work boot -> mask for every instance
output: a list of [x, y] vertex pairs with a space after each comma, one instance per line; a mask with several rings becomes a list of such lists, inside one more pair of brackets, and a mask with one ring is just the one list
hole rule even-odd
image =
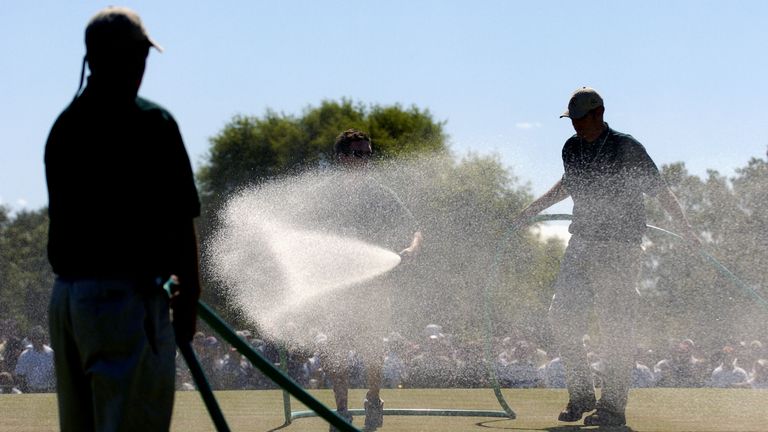
[[364, 402], [365, 417], [364, 432], [372, 432], [383, 425], [383, 408], [384, 404], [383, 400], [379, 399], [374, 402], [368, 400], [370, 399], [365, 399]]
[[575, 422], [580, 420], [584, 414], [595, 409], [596, 405], [596, 400], [593, 398], [589, 399], [573, 402], [575, 401], [569, 401], [565, 409], [558, 415], [558, 420], [564, 422]]
[[584, 418], [584, 426], [622, 426], [626, 425], [626, 420], [624, 412], [618, 412], [602, 407], [598, 407], [596, 411]]
[[[337, 411], [338, 415], [346, 420], [347, 420], [348, 423], [352, 424], [353, 420], [353, 416], [349, 412], [348, 410], [344, 410], [342, 411]], [[339, 430], [331, 424], [330, 426], [329, 424], [329, 432], [339, 432]]]

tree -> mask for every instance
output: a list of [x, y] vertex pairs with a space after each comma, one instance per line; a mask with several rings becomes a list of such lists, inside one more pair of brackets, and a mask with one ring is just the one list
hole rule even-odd
[[[643, 271], [644, 307], [648, 340], [692, 338], [708, 349], [721, 348], [726, 342], [760, 337], [766, 330], [765, 323], [768, 316], [768, 308], [751, 294], [720, 273], [700, 255], [686, 250], [681, 243], [671, 238], [650, 233], [646, 253], [648, 257]], [[704, 179], [689, 174], [682, 162], [662, 167], [662, 174], [680, 200], [694, 227], [700, 231], [706, 250], [764, 298], [768, 297], [764, 273], [768, 259], [768, 240], [766, 214], [766, 192], [768, 185], [768, 165], [765, 160], [751, 159], [747, 166], [736, 171], [736, 176], [729, 179], [711, 170]], [[650, 223], [663, 227], [671, 227], [669, 218], [652, 202]]]
[[47, 326], [47, 307], [54, 276], [47, 261], [46, 249], [48, 225], [47, 209], [32, 211], [22, 211], [14, 215], [10, 215], [8, 209], [0, 208], [0, 317], [15, 319], [23, 329], [35, 325]]
[[268, 110], [263, 118], [251, 116], [235, 116], [211, 142], [211, 147], [206, 161], [197, 174], [204, 200], [215, 207], [215, 203], [243, 186], [258, 182], [310, 166], [326, 163], [330, 160], [333, 142], [340, 132], [349, 128], [357, 128], [365, 131], [372, 137], [378, 157], [385, 159], [408, 154], [443, 152], [447, 150], [443, 128], [444, 123], [434, 121], [428, 110], [422, 110], [414, 106], [406, 109], [398, 105], [390, 106], [373, 105], [369, 107], [345, 99], [339, 102], [325, 101], [318, 107], [307, 107], [300, 118]]

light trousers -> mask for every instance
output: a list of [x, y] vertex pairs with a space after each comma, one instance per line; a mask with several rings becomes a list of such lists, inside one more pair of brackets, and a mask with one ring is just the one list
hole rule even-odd
[[635, 340], [635, 325], [639, 295], [636, 288], [642, 250], [638, 244], [584, 240], [573, 235], [566, 250], [555, 285], [555, 290], [548, 316], [565, 368], [567, 385], [571, 401], [589, 400], [595, 398], [595, 392], [591, 369], [583, 343], [583, 337], [588, 331], [589, 322], [592, 312], [596, 315], [600, 332], [601, 350], [600, 354], [606, 364], [600, 405], [616, 412], [625, 412], [634, 362]]

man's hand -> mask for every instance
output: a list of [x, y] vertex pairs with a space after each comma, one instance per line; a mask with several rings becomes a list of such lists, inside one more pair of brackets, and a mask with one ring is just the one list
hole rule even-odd
[[174, 275], [171, 278], [171, 292], [170, 303], [173, 313], [173, 325], [177, 342], [184, 343], [190, 343], [196, 331], [197, 311], [197, 305], [200, 295], [200, 290], [199, 283], [192, 278], [190, 283], [186, 284], [180, 283], [178, 276]]
[[411, 242], [410, 246], [402, 250], [399, 254], [402, 258], [412, 258], [416, 256], [420, 253], [421, 249], [421, 245], [423, 240], [423, 236], [420, 231], [416, 231]]

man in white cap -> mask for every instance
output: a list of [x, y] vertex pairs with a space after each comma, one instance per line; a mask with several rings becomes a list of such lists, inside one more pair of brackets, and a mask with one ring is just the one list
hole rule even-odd
[[[62, 431], [168, 431], [173, 407], [175, 371], [175, 340], [188, 344], [195, 332], [196, 307], [200, 292], [198, 245], [193, 220], [199, 214], [200, 205], [191, 167], [176, 121], [166, 109], [138, 96], [149, 50], [159, 47], [149, 36], [135, 11], [111, 6], [96, 13], [85, 30], [86, 58], [90, 73], [86, 87], [57, 118], [46, 144], [45, 157], [50, 219], [48, 257], [56, 277], [49, 310], [50, 334], [55, 356], [60, 427]], [[173, 309], [173, 324], [170, 319], [169, 300], [161, 284], [172, 276], [179, 281], [170, 305]]]
[[[574, 202], [572, 222], [568, 230], [572, 235], [560, 268], [549, 313], [550, 322], [565, 368], [570, 403], [559, 415], [559, 421], [578, 422], [586, 412], [597, 410], [583, 420], [585, 425], [618, 426], [626, 424], [625, 411], [634, 360], [633, 356], [635, 348], [634, 325], [639, 297], [635, 287], [639, 273], [642, 236], [646, 229], [644, 201], [643, 194], [656, 197], [692, 245], [699, 246], [697, 237], [687, 220], [676, 198], [663, 181], [656, 166], [642, 145], [631, 136], [612, 130], [603, 119], [605, 110], [602, 97], [593, 88], [583, 87], [574, 92], [562, 117], [570, 118], [576, 134], [567, 140], [562, 151], [564, 175], [550, 190], [523, 210], [514, 223], [522, 226], [539, 212], [570, 196]], [[606, 370], [601, 399], [597, 402], [586, 351], [581, 343], [592, 309], [597, 313]]]

